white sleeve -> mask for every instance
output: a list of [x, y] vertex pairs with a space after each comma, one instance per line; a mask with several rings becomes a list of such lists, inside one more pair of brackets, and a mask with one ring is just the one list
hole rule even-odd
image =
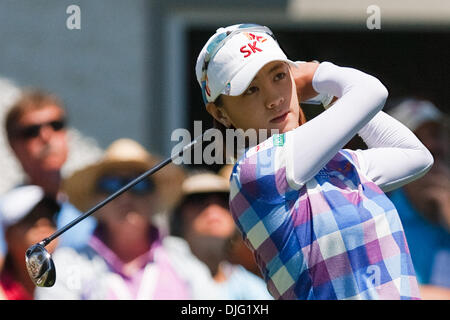
[[358, 132], [362, 139], [370, 149], [364, 150], [357, 150], [356, 153], [361, 169], [365, 175], [379, 186], [385, 192], [390, 191], [421, 177], [430, 169], [433, 164], [433, 158], [431, 154], [415, 135], [404, 125], [384, 112], [379, 112], [371, 121]]
[[329, 62], [322, 62], [314, 74], [312, 85], [316, 92], [330, 94], [339, 98], [332, 107], [327, 109], [318, 116], [286, 134], [287, 151], [286, 176], [290, 185], [299, 188], [318, 173], [355, 134], [375, 116], [383, 107], [388, 94], [387, 90], [379, 80], [369, 75], [355, 69], [344, 67], [339, 67]]

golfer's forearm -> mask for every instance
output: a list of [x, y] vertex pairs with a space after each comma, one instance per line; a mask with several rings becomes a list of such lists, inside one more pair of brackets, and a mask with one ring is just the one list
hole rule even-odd
[[291, 140], [290, 149], [293, 169], [291, 173], [296, 184], [301, 185], [318, 173], [349, 140], [381, 110], [387, 97], [387, 90], [376, 78], [354, 69], [336, 66], [328, 61], [320, 64], [313, 78], [313, 86], [317, 92], [331, 94], [339, 98], [333, 106], [298, 128], [288, 133], [287, 141]]
[[358, 132], [369, 148], [368, 150], [358, 150], [357, 154], [361, 168], [365, 174], [385, 191], [390, 191], [414, 180], [424, 175], [431, 167], [433, 163], [433, 158], [431, 154], [421, 142], [408, 128], [398, 121], [387, 114], [381, 111], [365, 126]]

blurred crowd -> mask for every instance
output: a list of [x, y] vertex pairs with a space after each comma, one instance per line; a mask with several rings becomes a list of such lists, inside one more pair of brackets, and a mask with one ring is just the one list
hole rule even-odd
[[247, 269], [239, 263], [248, 264], [250, 253], [242, 244], [228, 208], [229, 168], [225, 168], [221, 174], [205, 171], [191, 172], [171, 164], [139, 183], [49, 244], [46, 248], [52, 255], [57, 271], [56, 284], [50, 288], [36, 288], [28, 275], [25, 264], [25, 252], [27, 248], [47, 237], [91, 207], [124, 186], [160, 161], [159, 157], [152, 154], [136, 141], [124, 138], [113, 142], [98, 161], [79, 169], [67, 177], [63, 177], [62, 170], [69, 153], [67, 134], [68, 122], [67, 115], [61, 100], [53, 94], [37, 90], [25, 90], [8, 109], [4, 123], [5, 132], [10, 148], [22, 167], [26, 179], [0, 196], [0, 213], [1, 217], [0, 248], [1, 269], [0, 278], [0, 299], [20, 299], [272, 299], [253, 264]]
[[[48, 236], [158, 163], [161, 159], [136, 141], [124, 138], [114, 141], [103, 153], [100, 159], [64, 177], [62, 169], [67, 160], [69, 149], [67, 136], [68, 118], [62, 102], [56, 95], [38, 90], [24, 90], [7, 110], [3, 128], [10, 148], [20, 164], [24, 174], [24, 181], [0, 195], [0, 299], [194, 299], [251, 300], [272, 299], [249, 250], [238, 233], [228, 207], [230, 166], [225, 166], [217, 173], [205, 170], [194, 171], [170, 164], [155, 174], [145, 179], [49, 244], [46, 248], [52, 255], [57, 271], [56, 284], [49, 288], [36, 287], [30, 279], [25, 266], [25, 250]], [[410, 128], [434, 155], [434, 166], [425, 176], [389, 194], [400, 215], [424, 299], [450, 299], [450, 180], [448, 123], [445, 115], [430, 101], [406, 99], [386, 111]]]
[[390, 193], [389, 196], [399, 213], [404, 228], [415, 269], [418, 281], [421, 285], [421, 292], [423, 299], [450, 299], [450, 152], [450, 141], [448, 119], [434, 104], [429, 101], [408, 98], [403, 100], [399, 104], [388, 110], [391, 115], [406, 125], [422, 142], [432, 154], [434, 159], [434, 165], [426, 175]]

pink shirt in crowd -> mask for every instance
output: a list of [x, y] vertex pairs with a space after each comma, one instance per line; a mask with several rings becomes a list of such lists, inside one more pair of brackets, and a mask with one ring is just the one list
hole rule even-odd
[[178, 299], [176, 300], [190, 299], [189, 291], [186, 283], [176, 274], [162, 245], [158, 230], [154, 227], [151, 232], [152, 236], [152, 244], [148, 253], [142, 257], [141, 267], [138, 271], [131, 273], [126, 271], [125, 265], [111, 249], [97, 236], [93, 235], [89, 244], [91, 248], [101, 256], [106, 262], [111, 272], [109, 276], [107, 296], [106, 299], [146, 299], [161, 300]]

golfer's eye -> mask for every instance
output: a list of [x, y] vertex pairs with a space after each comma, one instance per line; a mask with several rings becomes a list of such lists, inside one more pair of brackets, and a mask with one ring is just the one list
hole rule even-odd
[[274, 79], [276, 81], [278, 81], [286, 78], [286, 74], [285, 72], [281, 72], [277, 74], [276, 75]]
[[244, 95], [250, 95], [258, 91], [259, 89], [258, 87], [254, 86], [250, 86], [244, 93]]

